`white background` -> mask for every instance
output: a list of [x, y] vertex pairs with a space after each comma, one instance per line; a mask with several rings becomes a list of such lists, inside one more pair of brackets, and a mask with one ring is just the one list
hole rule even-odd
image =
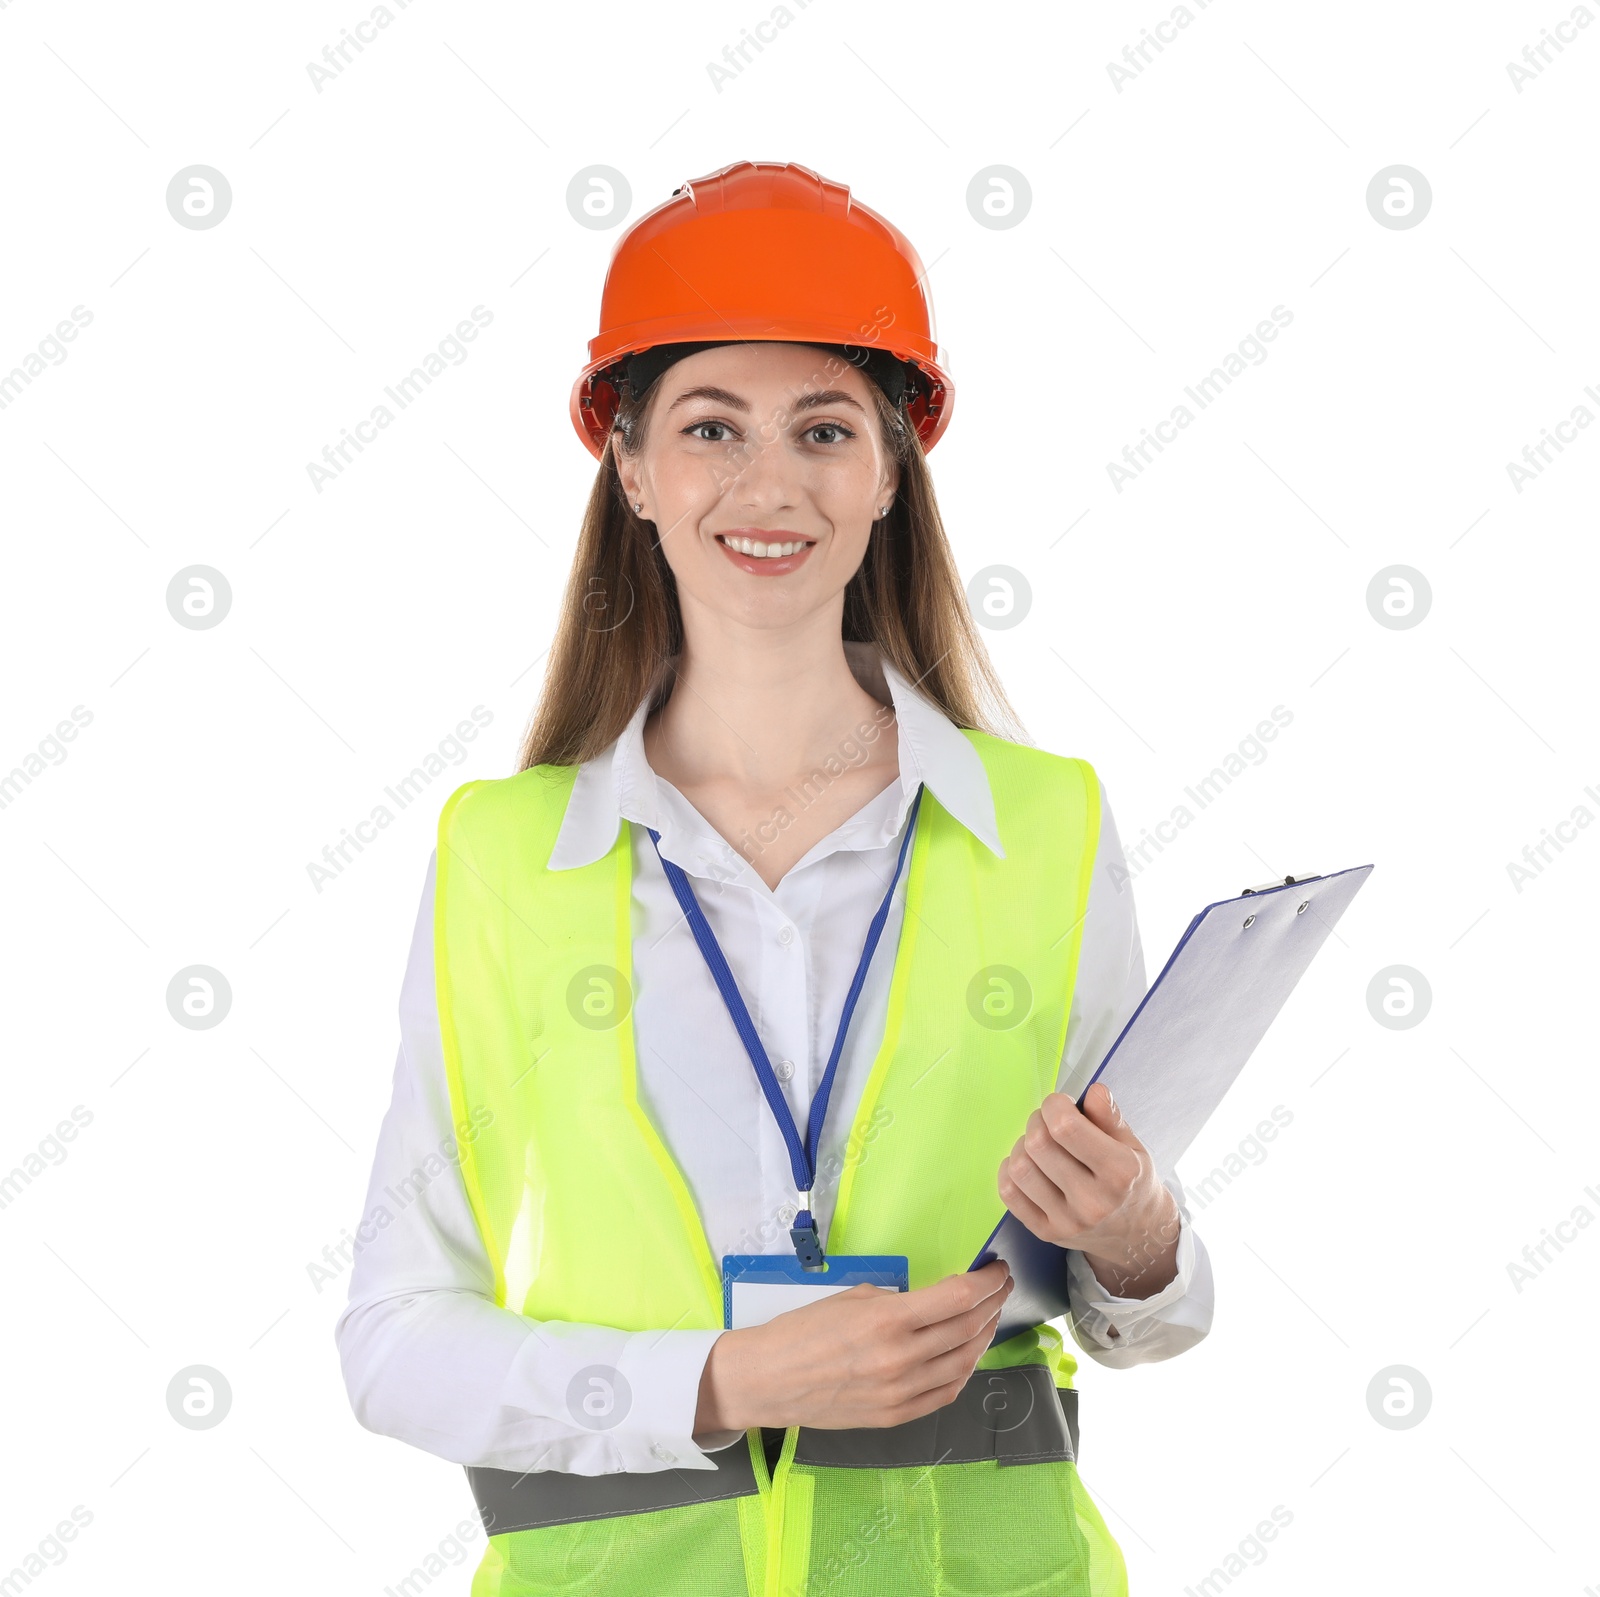
[[[125, 7], [11, 0], [0, 9], [0, 374], [21, 363], [81, 304], [94, 320], [0, 411], [4, 772], [45, 747], [45, 768], [0, 810], [8, 1031], [0, 1175], [81, 1104], [94, 1120], [0, 1212], [5, 1364], [2, 1575], [81, 1503], [94, 1520], [27, 1591], [384, 1591], [473, 1514], [460, 1469], [359, 1429], [348, 1410], [330, 1334], [347, 1278], [315, 1291], [307, 1269], [356, 1222], [398, 1036], [394, 1006], [439, 806], [460, 781], [512, 771], [594, 467], [566, 415], [616, 233], [575, 223], [566, 186], [592, 163], [625, 173], [636, 219], [684, 180], [745, 157], [806, 162], [894, 220], [920, 249], [957, 388], [953, 425], [930, 457], [963, 575], [1008, 566], [1032, 589], [1027, 619], [984, 636], [1036, 743], [1096, 764], [1131, 849], [1279, 704], [1293, 721], [1133, 882], [1152, 974], [1196, 907], [1271, 877], [1375, 861], [1374, 876], [1180, 1172], [1193, 1187], [1280, 1104], [1293, 1121], [1194, 1215], [1216, 1263], [1218, 1310], [1209, 1340], [1163, 1366], [1081, 1369], [1084, 1476], [1127, 1554], [1134, 1593], [1184, 1593], [1282, 1504], [1293, 1520], [1225, 1589], [1264, 1594], [1600, 1588], [1592, 1452], [1599, 1227], [1583, 1228], [1518, 1291], [1506, 1267], [1579, 1205], [1600, 1216], [1590, 1000], [1598, 836], [1582, 828], [1517, 890], [1506, 867], [1600, 787], [1592, 702], [1597, 428], [1588, 428], [1518, 493], [1506, 467], [1600, 385], [1594, 285], [1594, 139], [1600, 27], [1588, 26], [1518, 91], [1507, 69], [1567, 5], [1295, 8], [1217, 0], [1119, 90], [1106, 67], [1171, 12], [1162, 4], [914, 9], [815, 0], [720, 89], [707, 66], [770, 13], [765, 3], [534, 8], [416, 0], [318, 92], [306, 67], [367, 14], [361, 4]], [[306, 469], [479, 304], [494, 320], [441, 379], [321, 493]], [[444, 776], [319, 893], [307, 868], [479, 704], [493, 721]], [[1278, 305], [1293, 323], [1122, 492], [1106, 469]], [[222, 1371], [234, 1395], [223, 1424], [191, 1432], [167, 1414], [167, 1382], [194, 1363]], [[167, 983], [192, 963], [224, 972], [233, 1004], [221, 1026], [189, 1031], [167, 1013]], [[198, 162], [226, 174], [233, 208], [208, 231], [178, 226], [164, 198], [173, 174]], [[999, 163], [1027, 177], [1032, 209], [1014, 228], [981, 227], [965, 202], [972, 176]], [[1433, 205], [1417, 227], [1380, 226], [1365, 199], [1373, 174], [1400, 163], [1427, 177]], [[226, 575], [232, 609], [206, 631], [173, 620], [167, 584], [196, 563]], [[1408, 1030], [1373, 1020], [1368, 983], [1392, 964], [1423, 973], [1432, 1008]], [[1432, 608], [1407, 630], [1374, 619], [1367, 585], [1393, 564], [1424, 574]], [[1425, 1378], [1432, 1407], [1408, 1430], [1374, 1420], [1368, 1385], [1397, 1364]], [[465, 1592], [482, 1538], [427, 1591]], [[78, 704], [93, 716], [73, 743], [47, 741]]]

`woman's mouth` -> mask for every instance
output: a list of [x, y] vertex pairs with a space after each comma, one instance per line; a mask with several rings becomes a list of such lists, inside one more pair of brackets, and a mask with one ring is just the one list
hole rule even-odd
[[753, 574], [775, 576], [795, 570], [804, 562], [815, 540], [779, 533], [726, 533], [716, 535], [716, 540], [736, 567]]

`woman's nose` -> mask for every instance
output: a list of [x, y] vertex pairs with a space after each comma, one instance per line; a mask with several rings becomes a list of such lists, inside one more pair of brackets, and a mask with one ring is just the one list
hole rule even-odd
[[727, 491], [732, 502], [748, 509], [768, 514], [796, 503], [799, 497], [799, 469], [784, 437], [764, 438], [755, 435], [741, 448], [733, 463], [737, 472]]

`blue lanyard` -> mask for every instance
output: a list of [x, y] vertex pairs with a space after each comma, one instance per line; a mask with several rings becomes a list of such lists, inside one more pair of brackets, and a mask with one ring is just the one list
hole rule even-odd
[[[852, 1015], [865, 982], [867, 970], [887, 919], [891, 899], [903, 867], [924, 789], [920, 782], [910, 811], [893, 878], [870, 925], [860, 959], [846, 999], [828, 1064], [810, 1107], [807, 1135], [803, 1142], [792, 1113], [724, 955], [683, 870], [660, 854], [658, 831], [647, 828], [667, 876], [752, 1063], [764, 1095], [788, 1147], [797, 1193], [803, 1197], [813, 1188], [822, 1131], [836, 1071]], [[825, 1268], [825, 1259], [815, 1222], [808, 1208], [800, 1208], [790, 1232], [801, 1264], [810, 1271]]]

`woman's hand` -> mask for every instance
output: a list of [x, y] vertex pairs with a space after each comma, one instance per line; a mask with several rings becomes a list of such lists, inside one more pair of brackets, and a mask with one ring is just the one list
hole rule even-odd
[[1084, 1253], [1100, 1283], [1116, 1296], [1144, 1298], [1166, 1286], [1176, 1276], [1179, 1218], [1176, 1200], [1157, 1176], [1150, 1156], [1121, 1115], [1105, 1085], [1097, 1082], [1088, 1092], [1081, 1112], [1070, 1096], [1052, 1092], [1030, 1118], [1024, 1133], [998, 1170], [998, 1189], [1008, 1209], [1038, 1238]]
[[1014, 1282], [1004, 1261], [995, 1260], [978, 1270], [949, 1276], [931, 1285], [906, 1292], [862, 1284], [779, 1315], [760, 1326], [724, 1332], [713, 1345], [702, 1376], [694, 1434], [767, 1426], [803, 1425], [820, 1429], [891, 1426], [927, 1414], [951, 1402], [964, 1386], [991, 1339]]

